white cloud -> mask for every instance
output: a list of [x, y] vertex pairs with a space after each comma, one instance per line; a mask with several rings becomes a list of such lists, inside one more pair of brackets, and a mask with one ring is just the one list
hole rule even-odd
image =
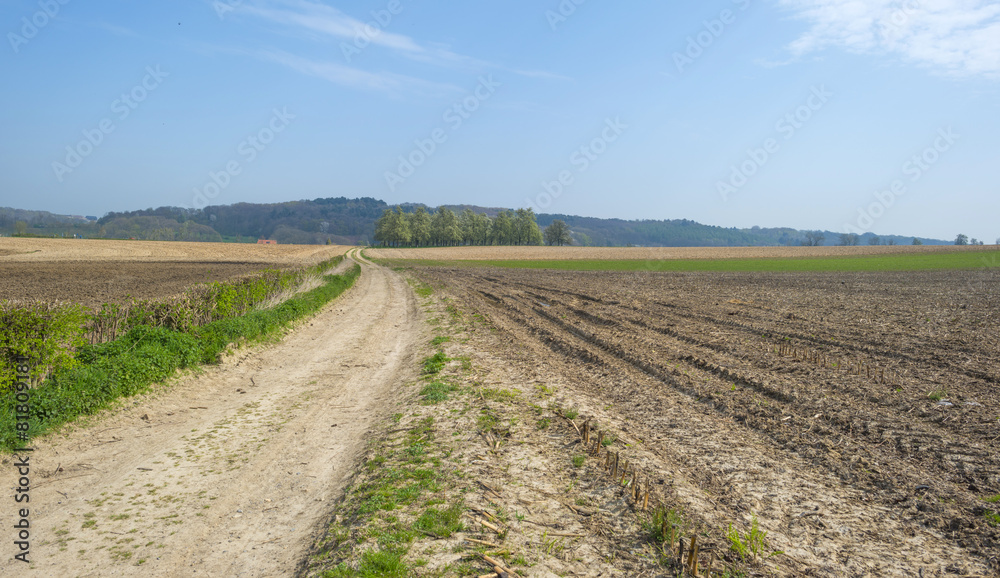
[[[284, 28], [292, 33], [312, 39], [332, 39], [357, 49], [356, 39], [360, 38], [374, 46], [390, 51], [408, 60], [468, 72], [481, 72], [491, 68], [504, 70], [526, 77], [566, 80], [562, 76], [542, 71], [513, 69], [453, 52], [448, 46], [435, 43], [422, 43], [408, 36], [390, 32], [395, 20], [403, 17], [403, 13], [394, 15], [390, 21], [381, 24], [373, 20], [363, 21], [352, 17], [335, 8], [314, 0], [258, 0], [239, 4], [236, 8], [238, 12], [259, 18]], [[288, 65], [301, 72], [326, 79], [344, 85], [374, 89], [398, 89], [418, 86], [422, 81], [408, 76], [386, 73], [371, 73], [333, 62], [316, 62], [281, 52], [272, 52], [268, 59]], [[423, 81], [423, 89], [442, 88], [445, 86]]]
[[417, 54], [422, 54], [426, 50], [408, 36], [391, 33], [378, 27], [378, 34], [370, 35], [365, 32], [366, 22], [355, 19], [332, 7], [324, 4], [307, 0], [284, 0], [280, 3], [288, 8], [268, 7], [264, 5], [241, 5], [240, 10], [275, 23], [305, 30], [315, 34], [330, 36], [341, 39], [352, 40], [358, 35], [362, 35], [373, 44], [395, 50]]
[[436, 96], [461, 92], [459, 88], [451, 85], [431, 82], [409, 76], [386, 72], [369, 72], [335, 62], [312, 60], [281, 51], [263, 51], [256, 54], [259, 58], [283, 65], [300, 73], [319, 78], [347, 87], [399, 93], [406, 92]]
[[794, 11], [797, 17], [810, 23], [812, 28], [789, 45], [789, 49], [796, 57], [827, 48], [839, 47], [855, 53], [895, 55], [905, 61], [930, 68], [941, 73], [956, 76], [983, 76], [1000, 78], [1000, 2], [984, 0], [778, 0], [781, 5]]

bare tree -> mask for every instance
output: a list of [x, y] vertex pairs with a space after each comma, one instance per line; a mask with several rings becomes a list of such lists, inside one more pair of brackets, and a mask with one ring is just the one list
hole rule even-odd
[[839, 240], [839, 245], [844, 246], [854, 246], [858, 245], [859, 241], [859, 235], [852, 233], [845, 233], [840, 235]]
[[825, 236], [822, 232], [818, 231], [810, 231], [806, 233], [806, 239], [802, 243], [802, 245], [807, 246], [821, 246], [825, 240]]

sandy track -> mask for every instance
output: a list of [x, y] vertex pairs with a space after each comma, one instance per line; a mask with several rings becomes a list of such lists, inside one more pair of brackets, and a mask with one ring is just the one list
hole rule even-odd
[[[175, 384], [167, 391], [138, 401], [133, 407], [63, 436], [39, 441], [32, 457], [32, 570], [6, 556], [0, 563], [0, 575], [77, 576], [285, 576], [294, 574], [365, 443], [366, 434], [375, 421], [395, 408], [399, 387], [414, 369], [414, 346], [423, 326], [413, 293], [398, 275], [363, 262], [363, 273], [354, 287], [276, 346], [239, 353], [221, 366]], [[11, 489], [5, 502], [14, 505]]]

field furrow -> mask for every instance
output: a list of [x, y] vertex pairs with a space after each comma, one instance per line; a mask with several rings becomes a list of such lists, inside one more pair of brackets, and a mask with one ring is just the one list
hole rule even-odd
[[[995, 386], [997, 351], [988, 349], [993, 339], [979, 317], [960, 312], [995, 307], [993, 293], [966, 295], [949, 289], [947, 273], [918, 275], [921, 289], [936, 297], [927, 302], [914, 287], [896, 285], [893, 276], [859, 275], [849, 287], [814, 275], [756, 275], [753, 281], [726, 274], [684, 275], [422, 268], [420, 274], [452, 291], [456, 297], [559, 371], [564, 381], [573, 383], [582, 405], [621, 430], [634, 460], [663, 481], [662, 491], [711, 526], [757, 514], [783, 556], [779, 566], [817, 575], [937, 575], [996, 572], [999, 534], [982, 516], [984, 498], [1000, 490], [1000, 457], [993, 447], [1000, 432]], [[954, 327], [943, 333], [941, 316]]]

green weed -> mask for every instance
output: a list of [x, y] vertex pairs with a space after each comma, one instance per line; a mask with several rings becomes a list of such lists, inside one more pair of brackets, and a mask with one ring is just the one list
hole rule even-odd
[[422, 373], [425, 375], [434, 375], [441, 372], [448, 360], [447, 356], [445, 355], [443, 351], [439, 351], [434, 355], [425, 359], [422, 364]]
[[[751, 559], [754, 561], [763, 556], [767, 548], [766, 531], [760, 529], [757, 517], [754, 515], [752, 519], [750, 531], [741, 536], [740, 532], [730, 524], [726, 536], [730, 544], [730, 550], [739, 556], [745, 561]], [[773, 556], [781, 552], [772, 552], [767, 556]]]
[[464, 509], [464, 504], [461, 502], [457, 502], [446, 509], [442, 510], [434, 508], [429, 508], [421, 514], [414, 524], [416, 530], [428, 533], [433, 536], [441, 538], [445, 538], [449, 537], [454, 533], [462, 530], [463, 526], [460, 520]]
[[434, 381], [424, 386], [420, 392], [424, 404], [434, 404], [446, 401], [449, 397], [449, 393], [453, 392], [459, 389], [456, 385], [444, 383], [440, 381]]

